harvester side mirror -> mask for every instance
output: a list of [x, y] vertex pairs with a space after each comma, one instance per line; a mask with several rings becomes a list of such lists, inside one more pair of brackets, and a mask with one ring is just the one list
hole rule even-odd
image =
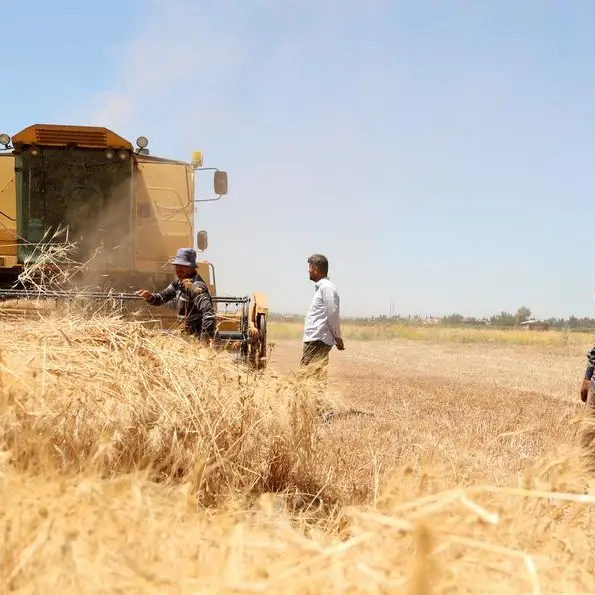
[[227, 172], [218, 170], [219, 171], [215, 171], [214, 178], [214, 192], [218, 195], [226, 195], [227, 193], [228, 187]]
[[197, 246], [199, 251], [203, 252], [207, 249], [208, 245], [208, 240], [207, 231], [205, 230], [200, 230], [197, 235]]

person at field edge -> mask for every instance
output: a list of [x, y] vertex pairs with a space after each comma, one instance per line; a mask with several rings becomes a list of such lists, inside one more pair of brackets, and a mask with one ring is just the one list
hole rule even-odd
[[587, 365], [581, 388], [580, 394], [581, 400], [589, 405], [593, 405], [593, 403], [589, 403], [589, 391], [593, 377], [595, 369], [595, 344], [587, 353]]
[[312, 254], [307, 261], [310, 280], [314, 282], [314, 295], [304, 323], [303, 344], [303, 352], [300, 364], [302, 368], [315, 363], [320, 368], [322, 373], [326, 375], [330, 352], [335, 345], [340, 352], [345, 349], [341, 333], [340, 318], [340, 299], [335, 286], [328, 277], [329, 262], [323, 254]]
[[595, 346], [593, 346], [587, 354], [587, 365], [580, 393], [581, 399], [584, 403], [587, 403], [589, 391], [590, 384], [595, 370]]
[[590, 388], [595, 369], [595, 345], [587, 352], [587, 365], [581, 388], [580, 395], [582, 402], [586, 404], [587, 408], [587, 422], [580, 433], [580, 443], [582, 448], [592, 449], [592, 445], [595, 438], [595, 424], [594, 426], [595, 408], [594, 396]]
[[185, 331], [189, 334], [197, 337], [203, 342], [207, 344], [214, 339], [216, 327], [216, 317], [210, 293], [206, 284], [197, 272], [196, 257], [196, 251], [191, 248], [180, 248], [172, 262], [175, 268], [176, 279], [160, 292], [154, 293], [144, 289], [136, 293], [151, 305], [159, 306], [168, 302], [175, 298], [177, 302], [178, 312], [178, 319], [183, 322]]

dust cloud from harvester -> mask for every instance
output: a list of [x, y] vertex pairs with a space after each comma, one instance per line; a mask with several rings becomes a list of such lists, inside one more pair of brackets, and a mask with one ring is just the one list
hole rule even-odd
[[69, 258], [77, 264], [77, 274], [72, 281], [85, 287], [100, 285], [107, 271], [124, 271], [129, 273], [134, 269], [135, 203], [132, 191], [132, 160], [128, 152], [120, 159], [117, 151], [66, 150], [59, 148], [43, 150], [38, 156], [23, 155], [23, 192], [27, 197], [23, 219], [28, 222], [23, 234], [32, 248], [31, 256], [40, 257], [40, 249], [35, 247], [36, 242], [48, 239], [50, 244], [61, 245], [69, 248]]

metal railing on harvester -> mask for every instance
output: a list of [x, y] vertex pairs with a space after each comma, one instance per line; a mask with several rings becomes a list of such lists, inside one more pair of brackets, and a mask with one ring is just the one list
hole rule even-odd
[[[0, 289], [0, 302], [11, 300], [18, 300], [53, 299], [57, 301], [72, 300], [89, 300], [105, 302], [110, 301], [123, 303], [129, 301], [144, 301], [144, 299], [135, 293], [125, 292], [75, 291], [45, 289], [41, 290], [13, 289]], [[249, 337], [249, 320], [250, 296], [243, 297], [213, 296], [211, 301], [215, 304], [235, 305], [241, 307], [241, 313], [239, 329], [231, 331], [218, 331], [216, 338], [221, 341], [239, 342], [243, 352], [247, 352]], [[175, 310], [175, 301], [163, 305]]]

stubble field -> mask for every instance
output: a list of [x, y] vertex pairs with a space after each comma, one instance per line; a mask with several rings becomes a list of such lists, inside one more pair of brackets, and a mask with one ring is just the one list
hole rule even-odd
[[[2, 343], [0, 444], [0, 588], [2, 592], [87, 593], [361, 593], [595, 592], [595, 484], [585, 468], [589, 461], [578, 449], [577, 419], [585, 412], [577, 394], [591, 337], [577, 334], [390, 328], [346, 328], [346, 352], [332, 351], [328, 391], [295, 374], [300, 355], [299, 325], [271, 324], [272, 362], [264, 375], [247, 375], [224, 354], [207, 353], [177, 337], [160, 336], [111, 318], [88, 321], [71, 317], [43, 322], [0, 320]], [[336, 415], [324, 424], [320, 412], [332, 409]]]

